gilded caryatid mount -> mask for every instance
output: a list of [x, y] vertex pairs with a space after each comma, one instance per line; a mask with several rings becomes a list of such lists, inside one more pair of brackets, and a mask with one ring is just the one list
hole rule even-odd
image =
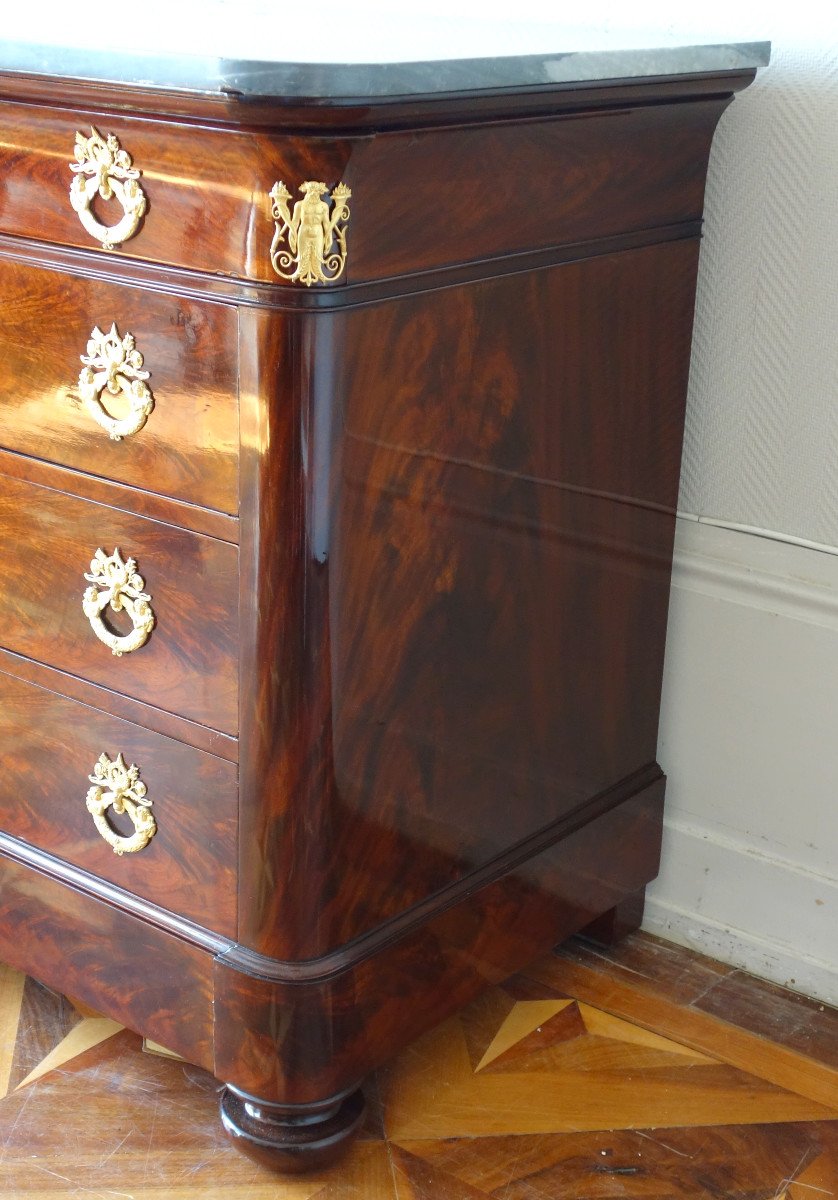
[[[305, 284], [334, 282], [342, 275], [346, 262], [346, 227], [350, 214], [348, 203], [352, 191], [343, 183], [336, 185], [330, 194], [324, 182], [306, 181], [298, 188], [304, 197], [289, 208], [291, 194], [283, 182], [277, 181], [270, 192], [275, 229], [270, 251], [271, 262], [278, 275], [289, 282], [301, 282]], [[331, 207], [323, 195], [331, 200]]]

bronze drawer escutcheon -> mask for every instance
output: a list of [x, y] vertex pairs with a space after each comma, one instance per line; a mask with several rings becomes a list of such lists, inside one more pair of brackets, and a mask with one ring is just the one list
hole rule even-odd
[[[137, 562], [132, 558], [123, 560], [118, 547], [110, 557], [98, 548], [84, 577], [92, 585], [86, 589], [83, 599], [83, 610], [97, 636], [117, 657], [140, 648], [147, 640], [155, 624], [155, 617], [150, 604], [151, 597], [144, 592], [145, 582], [137, 572]], [[133, 626], [132, 631], [125, 635], [116, 634], [103, 622], [102, 613], [109, 607], [115, 612], [124, 610], [130, 618]]]
[[[68, 165], [75, 175], [70, 188], [71, 203], [85, 229], [108, 251], [135, 235], [146, 209], [147, 201], [139, 181], [141, 171], [133, 167], [132, 157], [121, 146], [115, 135], [111, 133], [105, 138], [92, 126], [89, 138], [77, 130], [75, 145], [76, 162]], [[106, 202], [115, 196], [123, 210], [123, 216], [117, 224], [109, 227], [98, 221], [93, 212], [92, 205], [96, 194]]]
[[[156, 832], [156, 821], [150, 810], [153, 801], [147, 799], [147, 787], [139, 778], [139, 768], [135, 765], [127, 766], [121, 753], [112, 761], [107, 754], [102, 753], [89, 777], [92, 786], [87, 792], [86, 807], [93, 817], [98, 831], [118, 856], [139, 851], [145, 847]], [[120, 834], [111, 827], [106, 814], [111, 805], [115, 813], [128, 815], [134, 827], [134, 834], [126, 836]]]
[[[149, 378], [149, 372], [142, 370], [143, 356], [136, 348], [135, 340], [130, 331], [120, 338], [116, 325], [112, 324], [110, 331], [104, 334], [97, 326], [92, 330], [85, 355], [80, 356], [84, 366], [79, 376], [78, 384], [81, 397], [89, 414], [116, 441], [136, 433], [143, 428], [154, 406], [154, 398], [145, 381]], [[129, 402], [129, 413], [123, 418], [112, 417], [102, 402], [102, 396], [106, 392], [115, 397], [123, 394]]]

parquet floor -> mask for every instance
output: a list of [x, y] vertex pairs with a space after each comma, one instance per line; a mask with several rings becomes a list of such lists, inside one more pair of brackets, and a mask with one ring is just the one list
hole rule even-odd
[[367, 1129], [343, 1164], [315, 1178], [283, 1182], [228, 1148], [217, 1120], [217, 1084], [205, 1072], [144, 1047], [137, 1036], [5, 968], [0, 973], [0, 1196], [40, 1200], [269, 1200], [690, 1200], [821, 1200], [838, 1195], [838, 1012], [646, 935], [635, 935], [614, 951], [604, 952], [577, 941], [485, 995], [459, 1016], [422, 1038], [370, 1083]]

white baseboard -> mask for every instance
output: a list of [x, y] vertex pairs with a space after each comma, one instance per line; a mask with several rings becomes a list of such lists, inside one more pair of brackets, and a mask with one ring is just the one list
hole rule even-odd
[[665, 674], [659, 758], [669, 778], [661, 877], [649, 888], [644, 928], [834, 1004], [838, 1004], [838, 556], [687, 520], [679, 520]]
[[824, 879], [782, 859], [756, 853], [743, 845], [721, 840], [710, 831], [684, 827], [676, 820], [667, 820], [661, 876], [648, 890], [644, 927], [651, 932], [831, 1004], [838, 1004], [838, 965], [835, 952], [835, 914], [838, 909], [838, 881]]

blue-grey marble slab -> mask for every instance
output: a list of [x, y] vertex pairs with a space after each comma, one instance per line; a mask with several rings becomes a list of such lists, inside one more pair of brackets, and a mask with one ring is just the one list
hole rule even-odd
[[704, 45], [563, 50], [552, 53], [371, 63], [264, 61], [196, 55], [162, 54], [5, 41], [0, 43], [0, 71], [157, 88], [202, 95], [323, 101], [345, 98], [377, 98], [530, 88], [548, 85], [742, 71], [767, 65], [771, 44], [764, 42]]

